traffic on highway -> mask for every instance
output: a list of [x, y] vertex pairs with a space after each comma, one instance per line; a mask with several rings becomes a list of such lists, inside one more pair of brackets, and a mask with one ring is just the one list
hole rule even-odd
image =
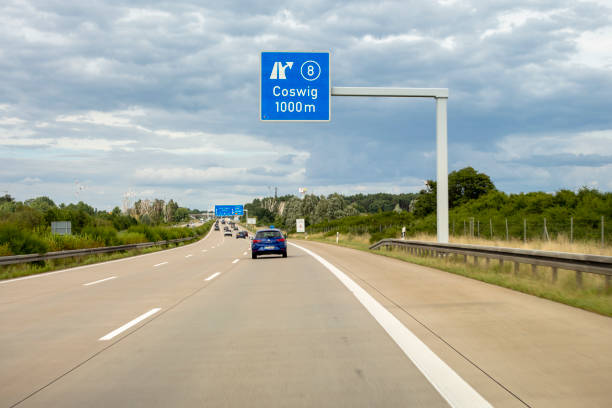
[[[609, 392], [605, 381], [610, 353], [605, 352], [612, 327], [604, 317], [451, 274], [363, 252], [301, 240], [287, 240], [280, 230], [263, 225], [254, 233], [227, 218], [214, 223], [234, 235], [243, 234], [251, 239], [238, 239], [213, 227], [203, 240], [173, 249], [124, 259], [0, 282], [2, 362], [0, 401], [7, 406], [39, 407], [126, 406], [428, 406], [480, 407], [497, 406], [575, 406], [588, 398], [594, 406], [604, 406]], [[578, 375], [576, 361], [599, 361]]]

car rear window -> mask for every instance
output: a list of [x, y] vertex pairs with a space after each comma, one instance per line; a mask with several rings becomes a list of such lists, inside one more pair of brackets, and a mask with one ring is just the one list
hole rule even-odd
[[281, 238], [282, 236], [281, 232], [279, 231], [259, 231], [255, 234], [257, 239], [268, 238]]

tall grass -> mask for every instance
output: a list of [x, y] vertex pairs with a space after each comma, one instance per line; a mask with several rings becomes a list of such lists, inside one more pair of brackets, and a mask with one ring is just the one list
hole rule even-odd
[[[560, 234], [554, 239], [548, 240], [536, 239], [525, 242], [523, 240], [512, 238], [509, 241], [497, 239], [492, 240], [488, 239], [465, 236], [450, 236], [449, 240], [453, 243], [494, 246], [538, 250], [577, 253], [612, 256], [612, 247], [608, 246], [602, 247], [600, 242], [590, 241], [573, 241], [572, 243], [566, 235]], [[407, 239], [436, 242], [437, 237], [431, 234], [421, 233]]]

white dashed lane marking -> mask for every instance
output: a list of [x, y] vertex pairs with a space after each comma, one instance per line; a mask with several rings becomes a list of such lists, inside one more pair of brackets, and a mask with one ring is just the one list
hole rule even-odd
[[100, 338], [99, 340], [102, 341], [110, 340], [124, 331], [128, 329], [156, 313], [162, 309], [159, 308], [154, 308], [131, 321], [127, 323], [115, 330]]
[[205, 281], [209, 281], [215, 278], [221, 274], [220, 272], [217, 272], [205, 279]]
[[106, 281], [111, 280], [116, 278], [116, 276], [112, 276], [112, 277], [107, 278], [84, 284], [82, 285], [84, 286], [88, 286], [100, 283]]

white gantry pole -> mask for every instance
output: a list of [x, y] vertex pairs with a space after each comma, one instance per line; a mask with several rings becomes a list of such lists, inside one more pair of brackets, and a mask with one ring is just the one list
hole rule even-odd
[[447, 104], [449, 93], [447, 88], [407, 88], [385, 87], [332, 87], [331, 92], [331, 96], [354, 96], [377, 97], [422, 97], [435, 98], [436, 102], [436, 134], [437, 156], [437, 208], [436, 212], [437, 216], [437, 241], [441, 243], [448, 243], [449, 239], [448, 190], [448, 168], [447, 129]]
[[449, 220], [448, 209], [449, 205], [448, 190], [448, 160], [447, 137], [447, 97], [436, 97], [436, 134], [437, 156], [437, 208], [436, 212], [437, 218], [437, 241], [440, 243], [449, 243]]

